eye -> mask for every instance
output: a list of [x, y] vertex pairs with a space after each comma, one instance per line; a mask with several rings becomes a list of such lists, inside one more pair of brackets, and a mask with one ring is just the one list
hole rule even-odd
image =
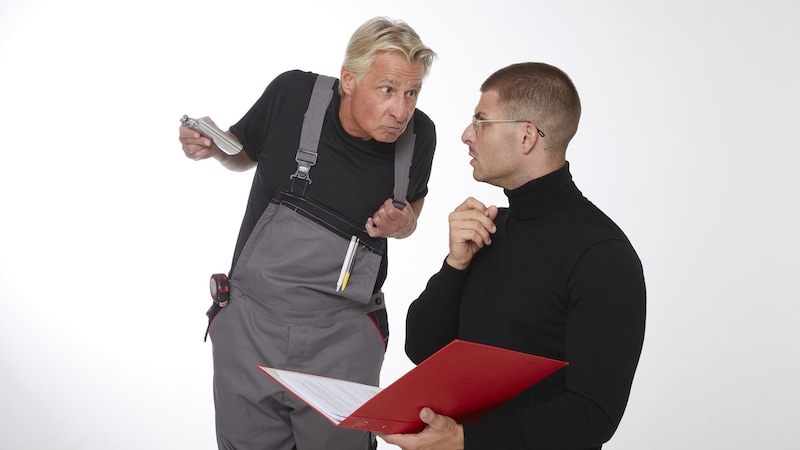
[[395, 91], [394, 90], [391, 86], [384, 86], [380, 88], [381, 92], [388, 95]]
[[409, 90], [411, 91], [407, 91], [406, 95], [411, 98], [415, 98], [418, 94], [418, 91], [414, 90]]

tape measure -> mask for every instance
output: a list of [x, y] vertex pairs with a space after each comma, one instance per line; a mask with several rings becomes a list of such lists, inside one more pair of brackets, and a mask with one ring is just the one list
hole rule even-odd
[[221, 307], [227, 306], [230, 300], [229, 280], [226, 274], [212, 274], [210, 281], [210, 293], [214, 303]]

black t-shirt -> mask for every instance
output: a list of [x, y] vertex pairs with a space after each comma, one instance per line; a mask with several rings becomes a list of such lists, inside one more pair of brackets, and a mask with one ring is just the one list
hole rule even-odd
[[[258, 163], [233, 258], [234, 265], [250, 234], [278, 188], [290, 189], [291, 177], [297, 170], [296, 156], [304, 117], [317, 75], [313, 73], [295, 70], [283, 73], [272, 81], [260, 98], [231, 130], [239, 139], [250, 158]], [[385, 143], [353, 137], [344, 130], [339, 119], [340, 99], [337, 80], [333, 87], [334, 94], [326, 112], [319, 143], [317, 164], [310, 171], [311, 182], [306, 191], [306, 195], [357, 224], [364, 224], [387, 198], [392, 197], [394, 184], [394, 143]], [[414, 130], [416, 134], [415, 149], [410, 170], [407, 200], [414, 201], [426, 196], [436, 141], [435, 128], [431, 118], [416, 109]], [[385, 274], [386, 260], [377, 286], [382, 284]]]

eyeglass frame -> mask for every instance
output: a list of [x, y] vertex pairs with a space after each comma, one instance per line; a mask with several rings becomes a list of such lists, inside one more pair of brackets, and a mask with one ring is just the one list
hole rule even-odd
[[472, 124], [474, 129], [477, 135], [478, 129], [478, 124], [493, 123], [529, 123], [535, 126], [538, 134], [542, 137], [545, 137], [545, 133], [533, 122], [529, 120], [500, 119], [479, 119], [478, 120], [476, 116], [472, 116]]

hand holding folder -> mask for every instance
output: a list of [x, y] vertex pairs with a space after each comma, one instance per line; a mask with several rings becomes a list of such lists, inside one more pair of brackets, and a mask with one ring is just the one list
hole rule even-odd
[[477, 421], [492, 409], [509, 400], [567, 364], [565, 362], [477, 343], [455, 340], [384, 389], [383, 388], [313, 375], [271, 368], [258, 365], [258, 368], [325, 417], [336, 426], [359, 429], [388, 434], [420, 432], [426, 425], [419, 419], [419, 411], [424, 407], [429, 407], [438, 413], [454, 418], [458, 423], [469, 423]]

